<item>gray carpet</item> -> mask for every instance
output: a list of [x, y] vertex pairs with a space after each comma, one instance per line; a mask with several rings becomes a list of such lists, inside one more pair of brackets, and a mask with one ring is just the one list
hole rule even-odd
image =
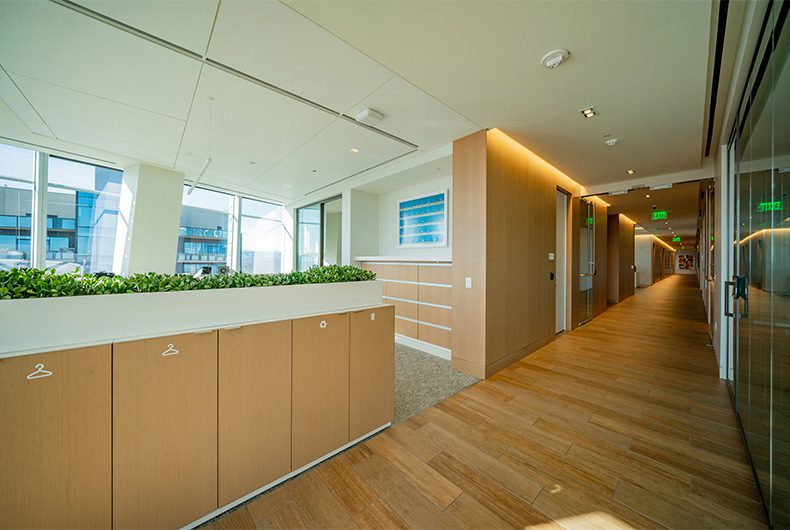
[[475, 377], [453, 370], [450, 365], [450, 361], [435, 356], [400, 344], [395, 344], [395, 423], [402, 421], [469, 386], [479, 380]]

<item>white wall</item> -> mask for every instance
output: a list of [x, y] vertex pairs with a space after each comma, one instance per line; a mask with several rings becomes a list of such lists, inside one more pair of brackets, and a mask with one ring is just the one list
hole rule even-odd
[[[454, 235], [449, 230], [452, 225], [452, 174], [447, 176], [433, 179], [405, 187], [379, 195], [378, 206], [378, 255], [384, 256], [421, 257], [428, 257], [445, 260], [452, 260], [452, 239]], [[398, 247], [399, 225], [398, 204], [400, 200], [449, 189], [448, 203], [448, 243], [447, 247], [417, 248], [402, 248]]]
[[353, 189], [348, 192], [349, 199], [350, 217], [348, 244], [345, 249], [348, 255], [343, 264], [351, 264], [356, 256], [365, 255], [374, 255], [378, 253], [379, 209], [379, 195], [359, 190]]
[[637, 276], [637, 287], [644, 287], [652, 285], [652, 258], [653, 240], [652, 235], [635, 235], [635, 264]]

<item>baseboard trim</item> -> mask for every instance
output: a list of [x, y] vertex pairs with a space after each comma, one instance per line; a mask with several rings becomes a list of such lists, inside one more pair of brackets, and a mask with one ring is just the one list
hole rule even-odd
[[391, 426], [391, 422], [388, 423], [366, 434], [298, 469], [232, 502], [227, 504], [203, 517], [184, 526], [183, 529], [192, 529], [210, 520], [235, 507], [260, 494], [300, 474], [310, 468], [334, 456], [367, 438], [370, 437]]
[[395, 342], [430, 354], [450, 361], [452, 357], [450, 348], [449, 349], [396, 333], [395, 336]]

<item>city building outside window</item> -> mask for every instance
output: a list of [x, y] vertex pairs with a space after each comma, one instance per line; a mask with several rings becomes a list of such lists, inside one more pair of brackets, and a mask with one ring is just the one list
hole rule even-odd
[[35, 151], [0, 144], [0, 271], [18, 267], [29, 267], [31, 263], [31, 239], [33, 186], [35, 175]]
[[196, 188], [189, 194], [189, 186], [185, 186], [183, 194], [176, 266], [176, 273], [184, 273], [193, 274], [208, 266], [213, 274], [218, 273], [220, 267], [229, 265], [228, 243], [230, 216], [234, 197], [228, 194], [204, 189]]

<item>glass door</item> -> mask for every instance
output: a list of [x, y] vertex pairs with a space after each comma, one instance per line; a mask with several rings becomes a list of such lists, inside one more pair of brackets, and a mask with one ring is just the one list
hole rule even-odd
[[582, 198], [580, 204], [579, 247], [579, 296], [577, 297], [579, 324], [583, 324], [592, 318], [593, 308], [593, 280], [595, 273], [595, 210], [594, 203]]

